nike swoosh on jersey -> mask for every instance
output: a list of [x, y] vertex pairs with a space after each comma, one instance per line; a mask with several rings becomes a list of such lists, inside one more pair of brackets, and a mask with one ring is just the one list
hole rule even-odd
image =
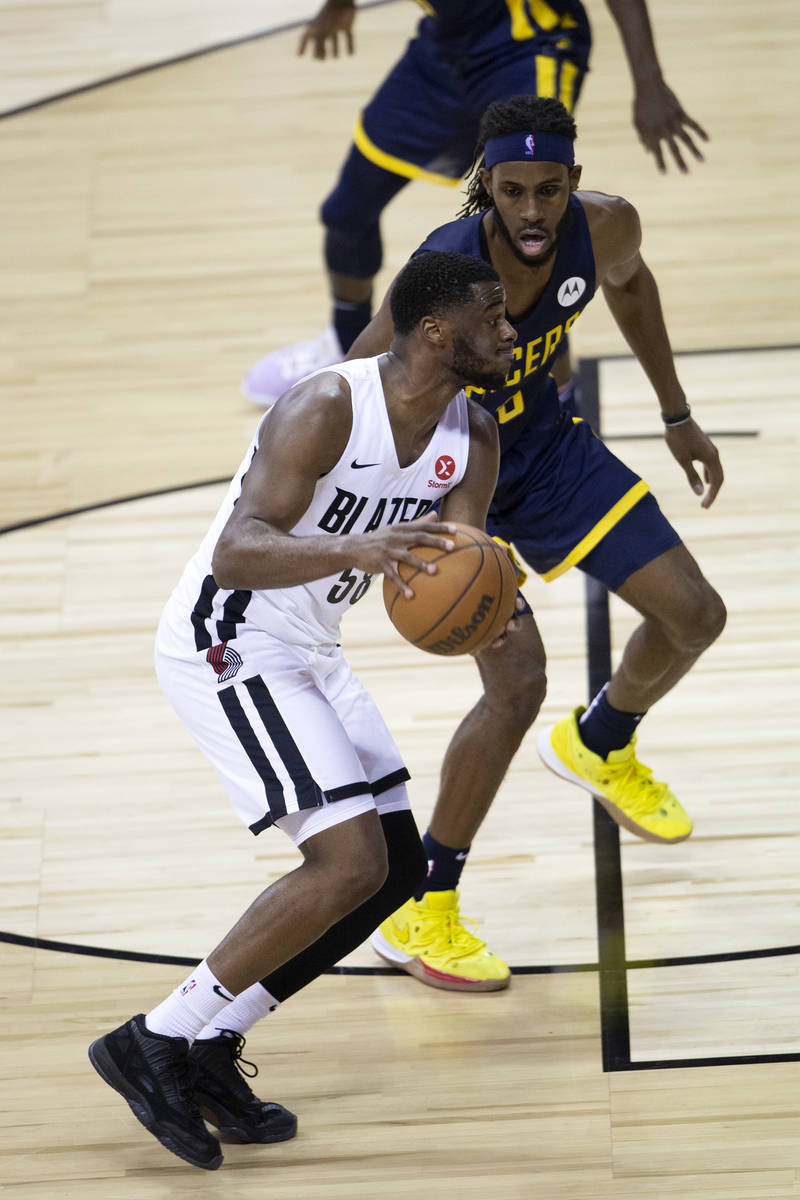
[[364, 468], [380, 466], [380, 463], [359, 463], [354, 459], [351, 463], [351, 468], [354, 469], [364, 469]]

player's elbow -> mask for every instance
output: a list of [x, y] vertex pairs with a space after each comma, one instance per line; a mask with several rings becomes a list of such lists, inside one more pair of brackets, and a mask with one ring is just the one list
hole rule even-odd
[[213, 578], [219, 588], [223, 590], [231, 590], [248, 586], [242, 576], [242, 566], [235, 542], [223, 532], [218, 541], [213, 552], [211, 565]]

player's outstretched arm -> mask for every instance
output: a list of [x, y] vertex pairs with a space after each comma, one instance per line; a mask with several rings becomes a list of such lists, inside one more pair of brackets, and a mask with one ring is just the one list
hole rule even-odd
[[298, 56], [303, 55], [307, 47], [311, 47], [313, 59], [323, 60], [329, 55], [333, 57], [339, 57], [339, 38], [341, 34], [344, 46], [348, 54], [353, 54], [355, 47], [353, 32], [356, 10], [353, 0], [326, 0], [326, 2], [314, 17], [305, 26], [298, 45]]
[[707, 132], [686, 113], [678, 99], [664, 80], [656, 51], [648, 12], [645, 0], [605, 0], [619, 29], [634, 84], [633, 122], [645, 150], [653, 154], [659, 170], [664, 173], [667, 169], [662, 142], [668, 148], [679, 170], [684, 173], [689, 170], [683, 154], [687, 149], [697, 161], [704, 162], [704, 156], [696, 143], [696, 139], [709, 140]]
[[[640, 254], [641, 230], [637, 211], [622, 198], [586, 193], [584, 204], [589, 220], [599, 282], [616, 323], [645, 371], [658, 397], [669, 449], [684, 471], [693, 490], [702, 497], [702, 507], [709, 508], [723, 483], [723, 472], [717, 448], [691, 417], [685, 393], [678, 379], [655, 279]], [[703, 465], [706, 490], [694, 466], [695, 461]]]

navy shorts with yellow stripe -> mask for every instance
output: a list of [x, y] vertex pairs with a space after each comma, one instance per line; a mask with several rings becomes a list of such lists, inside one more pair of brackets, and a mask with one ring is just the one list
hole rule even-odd
[[472, 164], [481, 116], [492, 101], [528, 93], [559, 98], [571, 112], [588, 68], [590, 36], [588, 23], [571, 29], [538, 34], [533, 38], [515, 42], [510, 38], [492, 50], [450, 59], [432, 36], [422, 32], [412, 41], [357, 120], [353, 142], [365, 158], [388, 171], [409, 178], [423, 178], [435, 183], [455, 185]]
[[527, 476], [519, 468], [516, 452], [525, 453], [520, 443], [504, 454], [498, 488], [486, 523], [489, 532], [513, 544], [520, 556], [548, 583], [575, 565], [614, 591], [634, 572], [682, 541], [661, 511], [647, 484], [609, 450], [592, 432], [588, 424], [564, 417], [546, 455], [530, 462]]

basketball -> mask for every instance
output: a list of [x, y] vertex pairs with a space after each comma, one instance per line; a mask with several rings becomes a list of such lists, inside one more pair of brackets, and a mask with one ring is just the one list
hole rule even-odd
[[413, 547], [413, 552], [424, 561], [436, 563], [437, 573], [430, 574], [403, 563], [399, 564], [399, 575], [415, 592], [408, 600], [389, 579], [384, 578], [383, 595], [386, 610], [395, 628], [409, 642], [427, 652], [449, 656], [474, 652], [488, 645], [499, 636], [514, 612], [517, 592], [516, 571], [506, 550], [481, 529], [457, 523], [453, 550], [447, 551], [425, 545]]

